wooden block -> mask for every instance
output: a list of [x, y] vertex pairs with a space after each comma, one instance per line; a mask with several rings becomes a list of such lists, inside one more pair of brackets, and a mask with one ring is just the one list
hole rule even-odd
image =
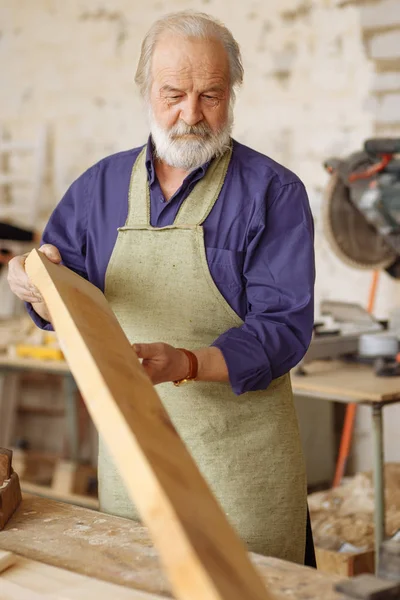
[[315, 552], [318, 569], [322, 572], [350, 577], [355, 575], [359, 575], [365, 573], [374, 573], [375, 569], [374, 562], [374, 558], [375, 554], [373, 550], [364, 552], [356, 553], [337, 552], [316, 547]]
[[4, 448], [0, 448], [0, 486], [6, 480], [10, 478], [11, 474], [12, 455], [12, 451], [8, 449]]
[[4, 482], [4, 481], [9, 479], [11, 474], [11, 468], [10, 461], [8, 456], [0, 453], [0, 487]]
[[0, 550], [0, 574], [11, 566], [15, 564], [16, 560], [16, 555], [10, 552]]
[[34, 250], [27, 259], [26, 268], [28, 275], [44, 297], [66, 358], [95, 424], [106, 441], [128, 489], [143, 519], [150, 531], [176, 595], [180, 600], [264, 600], [271, 598], [250, 560], [244, 545], [233, 530], [175, 429], [154, 388], [102, 293], [92, 285], [65, 267], [53, 264], [42, 254]]
[[22, 499], [18, 475], [14, 471], [7, 483], [4, 483], [0, 490], [0, 531], [2, 530], [7, 522], [11, 517], [20, 504]]

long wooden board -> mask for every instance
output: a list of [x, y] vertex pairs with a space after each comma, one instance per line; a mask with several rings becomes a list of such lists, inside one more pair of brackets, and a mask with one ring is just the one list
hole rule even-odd
[[94, 422], [107, 443], [129, 491], [143, 519], [150, 531], [176, 596], [182, 600], [266, 600], [272, 598], [252, 565], [244, 545], [233, 530], [182, 441], [178, 435], [153, 386], [101, 291], [65, 267], [52, 264], [43, 254], [33, 250], [26, 261], [26, 269], [29, 277], [38, 288], [45, 300], [68, 362]]

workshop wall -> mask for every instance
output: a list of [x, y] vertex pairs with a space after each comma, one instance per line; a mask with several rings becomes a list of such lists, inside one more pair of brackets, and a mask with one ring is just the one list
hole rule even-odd
[[[234, 137], [282, 162], [299, 174], [307, 186], [316, 223], [317, 285], [317, 303], [322, 298], [358, 301], [366, 305], [371, 274], [350, 269], [332, 254], [322, 234], [320, 207], [327, 176], [322, 167], [323, 159], [334, 154], [340, 155], [359, 149], [364, 138], [376, 134], [400, 135], [400, 3], [396, 0], [343, 1], [335, 0], [264, 0], [235, 2], [231, 0], [153, 0], [146, 3], [135, 0], [71, 0], [67, 2], [52, 0], [0, 0], [0, 120], [12, 137], [33, 136], [41, 122], [49, 123], [50, 153], [49, 183], [44, 193], [45, 204], [53, 206], [71, 182], [85, 169], [105, 155], [144, 143], [148, 131], [133, 79], [142, 37], [151, 23], [165, 12], [191, 8], [206, 11], [222, 19], [231, 29], [242, 46], [245, 70], [245, 83], [237, 103]], [[385, 317], [393, 307], [400, 306], [400, 285], [383, 275], [378, 290], [377, 313]], [[400, 460], [400, 449], [389, 448], [389, 458]], [[390, 408], [392, 424], [394, 414], [400, 422], [400, 412]]]

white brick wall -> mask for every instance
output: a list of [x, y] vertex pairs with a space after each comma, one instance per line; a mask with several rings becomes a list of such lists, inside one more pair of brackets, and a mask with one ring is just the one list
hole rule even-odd
[[376, 115], [377, 121], [382, 124], [399, 122], [400, 118], [400, 93], [388, 93], [378, 100], [377, 99], [376, 111]]
[[394, 25], [400, 25], [400, 2], [397, 0], [384, 0], [373, 4], [367, 4], [362, 8], [361, 17], [361, 26], [365, 29], [373, 29], [381, 27], [390, 27]]
[[385, 72], [383, 73], [377, 73], [374, 79], [372, 91], [377, 92], [381, 92], [395, 90], [400, 90], [400, 72]]
[[400, 30], [393, 31], [390, 31], [375, 35], [370, 41], [369, 48], [370, 56], [375, 59], [391, 59], [400, 57]]
[[365, 59], [361, 36], [359, 11], [352, 7], [341, 9], [325, 7], [326, 2], [318, 0], [313, 11], [300, 10], [296, 17], [296, 6], [304, 3], [291, 0], [277, 3], [273, 0], [233, 3], [228, 0], [216, 0], [208, 2], [176, 0], [144, 6], [136, 0], [106, 0], [102, 2], [82, 0], [60, 4], [39, 0], [23, 5], [0, 0], [2, 38], [0, 42], [0, 67], [3, 83], [0, 98], [0, 116], [15, 135], [33, 131], [40, 120], [48, 120], [52, 128], [56, 184], [60, 193], [80, 172], [105, 154], [142, 143], [147, 132], [133, 78], [142, 36], [152, 21], [166, 11], [187, 8], [207, 10], [226, 22], [241, 44], [246, 72], [244, 88], [237, 105], [235, 135], [244, 142], [272, 155], [298, 172], [305, 179], [313, 205], [317, 208], [326, 178], [320, 165], [327, 153], [351, 151], [362, 138], [372, 133], [372, 117], [362, 106], [372, 78], [372, 68]]

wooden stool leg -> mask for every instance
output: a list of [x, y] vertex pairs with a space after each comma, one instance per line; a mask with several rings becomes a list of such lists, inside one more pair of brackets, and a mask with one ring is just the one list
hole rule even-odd
[[7, 373], [0, 376], [0, 446], [5, 447], [10, 447], [15, 429], [16, 414], [18, 402], [18, 397], [20, 389], [19, 382], [21, 377], [16, 373]]

